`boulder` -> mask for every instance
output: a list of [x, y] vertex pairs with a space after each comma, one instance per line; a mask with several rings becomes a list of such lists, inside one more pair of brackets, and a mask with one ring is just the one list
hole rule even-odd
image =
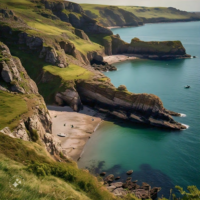
[[114, 182], [116, 183], [111, 183], [111, 186], [116, 186], [114, 187], [118, 188], [122, 187], [123, 183], [124, 182]]
[[126, 172], [127, 175], [131, 175], [133, 172], [133, 170], [130, 170]]
[[79, 96], [75, 89], [66, 89], [65, 92], [57, 93], [55, 97], [55, 100], [58, 105], [64, 105], [64, 103], [70, 106], [73, 110], [78, 112], [78, 111], [82, 109], [82, 104]]
[[101, 171], [100, 176], [105, 176], [106, 174], [106, 172], [102, 172]]
[[118, 180], [122, 177], [119, 176], [114, 179], [117, 180]]
[[114, 180], [114, 176], [115, 175], [111, 174], [107, 176], [104, 181], [110, 183], [108, 182], [113, 182]]

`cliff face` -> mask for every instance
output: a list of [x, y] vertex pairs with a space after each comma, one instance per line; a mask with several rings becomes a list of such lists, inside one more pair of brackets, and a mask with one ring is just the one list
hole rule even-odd
[[136, 26], [141, 25], [145, 23], [149, 23], [170, 22], [178, 22], [193, 21], [200, 20], [200, 18], [198, 14], [179, 10], [175, 8], [169, 7], [168, 8], [162, 7], [163, 8], [157, 7], [151, 7], [129, 6], [110, 6], [106, 5], [86, 4], [81, 4], [82, 7], [84, 11], [89, 17], [98, 21], [102, 24], [107, 27], [112, 26]]
[[[108, 113], [122, 119], [128, 120], [133, 122], [149, 124], [150, 125], [180, 130], [181, 129], [185, 129], [186, 127], [179, 123], [173, 120], [168, 111], [164, 108], [161, 100], [156, 96], [152, 94], [135, 94], [131, 93], [126, 90], [117, 89], [109, 82], [102, 83], [97, 80], [95, 81], [78, 81], [76, 85], [77, 91], [83, 104], [87, 104], [96, 108], [101, 111]], [[178, 113], [170, 113], [174, 115]]]
[[[27, 112], [23, 113], [20, 120], [12, 130], [8, 127], [4, 127], [1, 132], [14, 138], [19, 138], [28, 141], [34, 140], [38, 137], [43, 141], [47, 149], [52, 155], [57, 154], [61, 151], [61, 146], [60, 142], [55, 140], [55, 139], [52, 135], [52, 122], [44, 101], [42, 97], [38, 93], [38, 89], [34, 81], [29, 77], [18, 58], [12, 56], [7, 46], [0, 42], [0, 94], [2, 97], [7, 96], [12, 99], [12, 98], [19, 97], [26, 102]], [[16, 105], [9, 105], [9, 102], [3, 102], [7, 105], [0, 109], [5, 109], [5, 115], [7, 116], [6, 111], [7, 113], [6, 106], [11, 107]], [[7, 125], [16, 120], [14, 117]]]
[[112, 35], [112, 31], [104, 27], [100, 24], [98, 24], [96, 20], [92, 19], [86, 15], [85, 15], [83, 10], [81, 6], [78, 4], [66, 1], [54, 2], [47, 0], [43, 0], [45, 1], [41, 1], [45, 4], [45, 8], [48, 9], [52, 10], [53, 14], [63, 21], [71, 23], [73, 27], [84, 30], [86, 33], [99, 34], [103, 34]]
[[154, 42], [155, 41], [150, 42], [146, 42], [142, 41], [137, 38], [132, 39], [131, 43], [130, 44], [125, 42], [118, 37], [120, 36], [109, 36], [104, 38], [104, 42], [105, 50], [108, 55], [117, 54], [138, 54], [142, 55], [146, 58], [153, 59], [169, 59], [186, 57], [190, 57], [190, 55], [187, 55], [185, 49], [180, 41], [174, 41]]

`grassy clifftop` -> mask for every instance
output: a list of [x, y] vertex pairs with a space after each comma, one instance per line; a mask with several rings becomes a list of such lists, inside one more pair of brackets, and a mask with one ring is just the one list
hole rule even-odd
[[[123, 25], [122, 21], [126, 21], [124, 19], [124, 14], [128, 15], [128, 13], [130, 13], [135, 16], [131, 19], [130, 17], [130, 21], [135, 22], [139, 23], [138, 24], [139, 25], [143, 23], [153, 22], [182, 21], [200, 20], [199, 14], [182, 11], [174, 8], [156, 7], [151, 7], [129, 6], [112, 6], [93, 4], [81, 4], [82, 7], [87, 15], [96, 20], [97, 20], [106, 26], [117, 26], [128, 25], [131, 23], [124, 23]], [[131, 24], [136, 26], [137, 24], [133, 24]]]

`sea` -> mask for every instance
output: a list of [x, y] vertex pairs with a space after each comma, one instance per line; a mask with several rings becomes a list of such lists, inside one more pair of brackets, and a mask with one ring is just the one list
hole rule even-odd
[[[170, 60], [163, 61], [153, 60], [139, 60], [127, 61], [115, 64], [118, 70], [104, 73], [117, 88], [120, 85], [126, 85], [127, 89], [134, 93], [145, 93], [154, 94], [160, 97], [166, 109], [181, 113], [183, 117], [174, 117], [175, 120], [184, 124], [188, 125], [188, 129], [181, 131], [167, 130], [145, 125], [137, 124], [124, 123], [112, 121], [104, 121], [93, 135], [85, 147], [81, 157], [78, 163], [79, 168], [88, 168], [92, 173], [97, 174], [103, 171], [116, 176], [121, 176], [121, 182], [127, 179], [126, 171], [133, 169], [132, 180], [138, 180], [138, 185], [144, 182], [148, 183], [153, 187], [160, 187], [162, 188], [158, 196], [163, 196], [169, 199], [170, 189], [173, 189], [173, 193], [178, 194], [175, 188], [176, 184], [186, 189], [190, 185], [196, 185], [200, 190], [200, 22], [182, 22], [180, 23], [168, 23], [148, 24], [138, 27], [116, 28], [112, 30], [114, 34], [119, 34], [122, 40], [130, 43], [132, 38], [137, 37], [141, 40], [146, 41], [157, 41], [180, 40], [188, 53], [196, 58]], [[190, 85], [191, 89], [185, 89], [184, 85]]]

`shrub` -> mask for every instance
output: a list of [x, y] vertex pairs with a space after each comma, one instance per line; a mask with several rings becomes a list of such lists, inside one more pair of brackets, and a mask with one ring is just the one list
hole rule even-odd
[[120, 85], [118, 88], [119, 91], [123, 91], [127, 90], [126, 86], [124, 85]]

